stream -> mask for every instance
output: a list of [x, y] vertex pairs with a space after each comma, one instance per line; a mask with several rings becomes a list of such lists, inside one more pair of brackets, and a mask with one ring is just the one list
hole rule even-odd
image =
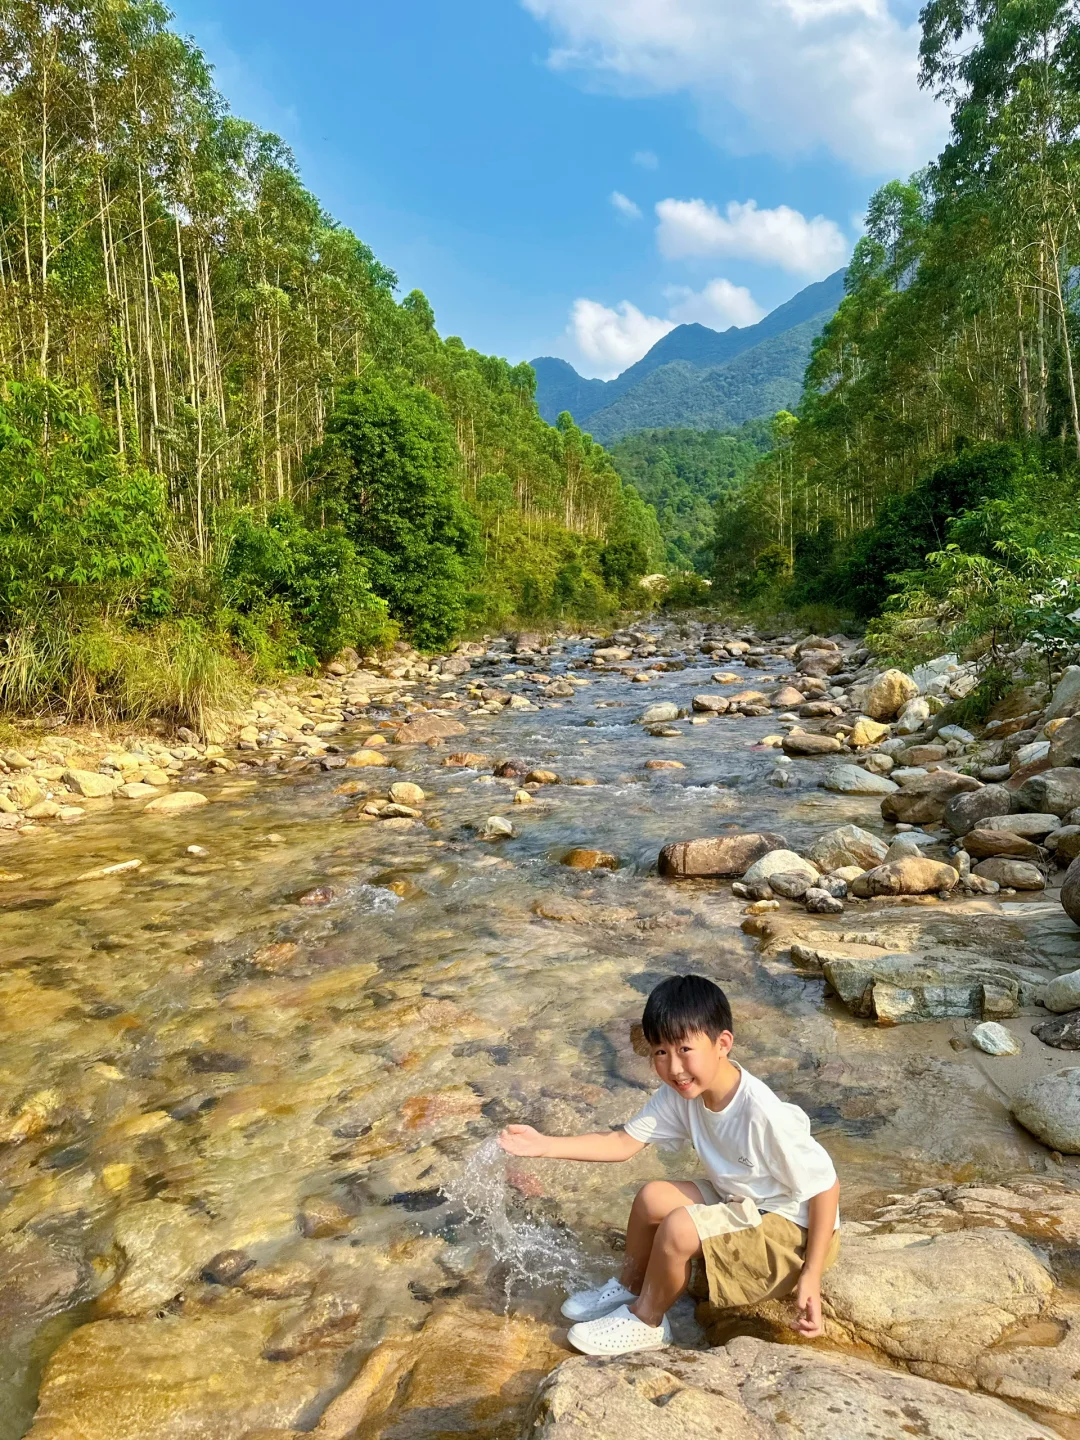
[[[564, 1284], [611, 1274], [632, 1194], [650, 1176], [687, 1174], [687, 1157], [647, 1151], [622, 1167], [515, 1161], [477, 1150], [510, 1120], [561, 1133], [618, 1125], [640, 1107], [654, 1082], [628, 1034], [652, 985], [669, 973], [703, 972], [727, 989], [736, 1019], [736, 1059], [808, 1113], [841, 1174], [846, 1214], [923, 1184], [1046, 1171], [1048, 1153], [1009, 1121], [983, 1055], [950, 1047], [950, 1023], [875, 1029], [823, 995], [822, 981], [761, 957], [727, 883], [662, 881], [655, 860], [663, 843], [736, 829], [779, 831], [801, 850], [825, 830], [851, 821], [885, 834], [878, 799], [822, 791], [815, 761], [794, 762], [795, 786], [774, 788], [775, 753], [756, 748], [776, 718], [714, 718], [660, 739], [635, 722], [645, 706], [706, 690], [717, 664], [667, 632], [668, 654], [688, 664], [643, 686], [618, 669], [572, 671], [591, 682], [559, 705], [468, 717], [468, 735], [439, 747], [389, 747], [395, 768], [199, 778], [210, 805], [169, 819], [102, 809], [77, 827], [42, 830], [2, 856], [23, 878], [0, 889], [0, 1080], [6, 1108], [0, 1132], [0, 1440], [258, 1435], [308, 1430], [377, 1343], [418, 1330], [434, 1304], [459, 1298], [556, 1322]], [[527, 760], [562, 777], [525, 806], [512, 803], [520, 780], [442, 764], [454, 748]], [[81, 1426], [33, 1415], [45, 1362], [74, 1340], [71, 1408]], [[400, 828], [356, 814], [396, 778], [424, 787], [423, 823]], [[200, 1355], [229, 1356], [228, 1426], [195, 1398]], [[121, 1396], [151, 1370], [162, 1407], [125, 1430]], [[614, 852], [617, 870], [573, 871], [559, 862], [573, 845]], [[765, 671], [723, 661], [750, 686], [790, 668], [772, 657]], [[477, 831], [494, 814], [512, 821], [513, 837], [485, 842]], [[557, 672], [592, 652], [569, 641], [550, 663]], [[142, 867], [90, 880], [86, 872], [135, 859]], [[525, 664], [484, 668], [493, 683]], [[685, 769], [645, 770], [656, 758], [680, 761]], [[348, 752], [371, 724], [340, 738]]]

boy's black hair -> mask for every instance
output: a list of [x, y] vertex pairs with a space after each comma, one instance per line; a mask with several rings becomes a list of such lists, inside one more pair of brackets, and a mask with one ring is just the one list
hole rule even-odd
[[650, 1045], [674, 1044], [694, 1033], [706, 1033], [714, 1042], [723, 1031], [734, 1032], [730, 1005], [724, 992], [711, 980], [698, 975], [671, 976], [654, 988], [648, 998], [642, 1018], [642, 1026], [645, 1038]]

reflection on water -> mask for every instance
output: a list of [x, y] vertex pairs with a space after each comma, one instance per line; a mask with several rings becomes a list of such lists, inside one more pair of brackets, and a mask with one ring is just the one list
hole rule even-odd
[[[608, 1272], [633, 1190], [651, 1175], [686, 1172], [687, 1159], [645, 1153], [622, 1167], [522, 1161], [508, 1167], [512, 1206], [489, 1137], [513, 1119], [559, 1133], [619, 1125], [654, 1083], [628, 1039], [649, 987], [671, 971], [703, 971], [730, 991], [740, 1060], [808, 1111], [839, 1165], [849, 1200], [945, 1178], [1029, 1167], [1034, 1151], [1011, 1125], [968, 1056], [951, 1053], [941, 1027], [871, 1030], [823, 999], [821, 982], [757, 955], [726, 886], [661, 882], [653, 868], [661, 844], [734, 827], [782, 831], [797, 847], [846, 820], [882, 829], [875, 801], [818, 790], [814, 762], [796, 762], [797, 788], [780, 792], [765, 783], [774, 761], [754, 745], [776, 722], [722, 718], [657, 739], [632, 722], [643, 706], [707, 688], [713, 665], [705, 662], [644, 687], [603, 675], [559, 708], [474, 717], [464, 749], [522, 758], [561, 775], [528, 806], [512, 803], [519, 781], [442, 766], [439, 749], [394, 750], [396, 772], [289, 769], [271, 777], [199, 783], [214, 803], [169, 821], [105, 809], [74, 829], [42, 832], [17, 842], [18, 881], [0, 886], [0, 1087], [7, 1103], [0, 1131], [0, 1317], [6, 1357], [0, 1376], [0, 1440], [16, 1440], [30, 1425], [40, 1367], [71, 1323], [125, 1318], [129, 1346], [156, 1344], [146, 1326], [168, 1323], [173, 1353], [211, 1324], [251, 1360], [253, 1396], [266, 1356], [310, 1352], [266, 1335], [290, 1324], [312, 1331], [309, 1415], [389, 1327], [418, 1327], [441, 1297], [496, 1295]], [[404, 775], [425, 788], [424, 821], [407, 828], [358, 816], [359, 807]], [[574, 872], [558, 862], [569, 846], [599, 847], [620, 857], [618, 871]], [[514, 838], [486, 843], [476, 832], [495, 813], [512, 820]], [[96, 880], [75, 877], [132, 858], [142, 867]], [[248, 1268], [236, 1277], [208, 1262], [235, 1250]], [[315, 1321], [324, 1301], [347, 1316], [322, 1332]], [[653, 758], [681, 760], [684, 770], [645, 770]], [[112, 1360], [123, 1379], [136, 1361]], [[299, 903], [320, 887], [323, 904]]]

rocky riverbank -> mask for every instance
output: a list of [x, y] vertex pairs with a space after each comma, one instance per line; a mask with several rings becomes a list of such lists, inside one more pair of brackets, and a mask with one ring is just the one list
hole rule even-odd
[[[6, 755], [5, 955], [0, 967], [0, 1082], [10, 1098], [0, 1125], [1, 1440], [273, 1440], [461, 1436], [691, 1434], [1025, 1440], [1080, 1433], [1076, 1350], [1080, 1192], [1074, 1077], [1061, 1048], [1075, 1029], [1080, 932], [1061, 906], [1072, 840], [1080, 671], [1009, 698], [980, 735], [948, 728], [941, 708], [971, 685], [969, 669], [948, 660], [915, 675], [882, 674], [852, 641], [685, 625], [592, 637], [517, 636], [428, 662], [403, 653], [365, 671], [348, 655], [327, 676], [257, 700], [212, 737], [37, 735]], [[622, 1123], [653, 1082], [632, 1034], [647, 989], [671, 969], [713, 974], [732, 995], [743, 1062], [809, 1112], [845, 1183], [846, 1246], [825, 1290], [829, 1335], [812, 1346], [791, 1344], [782, 1306], [724, 1319], [682, 1303], [672, 1352], [609, 1364], [567, 1357], [555, 1288], [496, 1259], [450, 1194], [474, 1148], [512, 1117], [561, 1131]], [[650, 1175], [687, 1173], [688, 1158], [646, 1154], [624, 1168], [516, 1161], [507, 1172], [510, 1219], [579, 1239], [590, 1275], [611, 1273], [630, 1194]], [[36, 816], [24, 780], [59, 808]], [[84, 794], [68, 773], [99, 777], [101, 794]]]

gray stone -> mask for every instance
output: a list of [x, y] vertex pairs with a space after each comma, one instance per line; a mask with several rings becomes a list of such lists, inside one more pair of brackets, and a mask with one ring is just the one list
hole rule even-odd
[[1050, 752], [1049, 757], [1053, 768], [1076, 766], [1080, 763], [1080, 717], [1073, 716], [1067, 719], [1053, 734], [1050, 739]]
[[1080, 768], [1067, 767], [1049, 769], [1025, 781], [1016, 792], [1014, 803], [1017, 809], [1051, 813], [1060, 819], [1080, 804]]
[[758, 881], [771, 881], [772, 875], [783, 873], [806, 875], [813, 882], [819, 878], [819, 872], [813, 864], [792, 851], [784, 849], [771, 850], [747, 869], [743, 876], [745, 884], [753, 884]]
[[835, 915], [844, 913], [845, 908], [843, 896], [831, 894], [829, 890], [815, 886], [808, 888], [803, 897], [808, 913], [817, 914]]
[[679, 707], [671, 702], [661, 702], [648, 707], [639, 718], [639, 722], [647, 725], [665, 723], [679, 718]]
[[[727, 698], [720, 695], [700, 694], [693, 697], [692, 706], [695, 711], [702, 713], [723, 714], [729, 709], [729, 702]], [[651, 707], [655, 709], [661, 707]]]
[[830, 831], [820, 837], [809, 850], [808, 858], [822, 871], [831, 871], [854, 865], [864, 869], [872, 867], [883, 862], [887, 849], [885, 843], [870, 832], [855, 825], [846, 825]]
[[1042, 999], [1045, 1008], [1056, 1014], [1062, 1013], [1080, 1008], [1080, 969], [1054, 977], [1047, 987]]
[[1068, 1050], [1080, 1050], [1080, 1008], [1040, 1023], [1032, 1028], [1032, 1034], [1043, 1043], [1051, 1047]]
[[782, 871], [769, 876], [768, 882], [773, 893], [779, 897], [794, 900], [802, 899], [814, 883], [814, 879], [809, 873], [801, 872]]
[[921, 696], [907, 702], [900, 712], [896, 727], [899, 734], [908, 735], [915, 733], [929, 720], [931, 712], [929, 702]]
[[118, 776], [107, 776], [89, 771], [77, 769], [70, 769], [64, 772], [64, 779], [68, 786], [84, 798], [100, 798], [112, 795], [122, 782]]
[[972, 777], [945, 770], [939, 770], [928, 774], [912, 777], [897, 793], [886, 796], [882, 802], [882, 815], [886, 820], [899, 821], [915, 824], [935, 823], [943, 819], [946, 804], [957, 794], [982, 790], [981, 783]]
[[848, 794], [886, 795], [891, 794], [899, 788], [894, 781], [884, 776], [875, 774], [859, 766], [850, 764], [839, 764], [830, 767], [823, 780], [824, 788], [837, 793]]
[[1045, 888], [1045, 879], [1040, 869], [1030, 862], [1006, 857], [996, 857], [980, 861], [974, 868], [974, 873], [983, 878], [996, 882], [999, 886], [1026, 891], [1037, 891]]
[[1048, 813], [989, 815], [980, 822], [979, 829], [985, 831], [1001, 831], [1030, 840], [1040, 840], [1053, 831], [1059, 828], [1060, 822], [1056, 815]]
[[1047, 721], [1073, 715], [1080, 707], [1080, 667], [1072, 666], [1067, 668], [1054, 691], [1051, 702], [1046, 712]]
[[1068, 1068], [1039, 1078], [1013, 1098], [1009, 1109], [1017, 1121], [1051, 1148], [1066, 1154], [1080, 1154], [1080, 1068]]
[[1012, 803], [1012, 793], [1003, 785], [991, 784], [979, 790], [957, 794], [950, 798], [945, 807], [943, 818], [945, 823], [956, 836], [964, 836], [988, 816], [1000, 816], [1008, 813]]
[[1059, 863], [1068, 863], [1080, 856], [1080, 825], [1074, 824], [1069, 824], [1050, 834], [1047, 838], [1047, 844], [1052, 848]]
[[1016, 1014], [1019, 1007], [1019, 985], [1004, 965], [952, 959], [948, 956], [884, 955], [875, 958], [818, 952], [823, 974], [842, 1002], [858, 1017], [876, 1020], [882, 1026], [933, 1020], [972, 1017], [977, 1019], [1006, 1018]]
[[971, 1033], [971, 1041], [981, 1052], [994, 1056], [1013, 1056], [1021, 1053], [1022, 1046], [1006, 1027], [997, 1022], [987, 1021], [975, 1026]]
[[1068, 870], [1061, 891], [1061, 901], [1066, 912], [1075, 923], [1080, 925], [1080, 858], [1073, 861]]

